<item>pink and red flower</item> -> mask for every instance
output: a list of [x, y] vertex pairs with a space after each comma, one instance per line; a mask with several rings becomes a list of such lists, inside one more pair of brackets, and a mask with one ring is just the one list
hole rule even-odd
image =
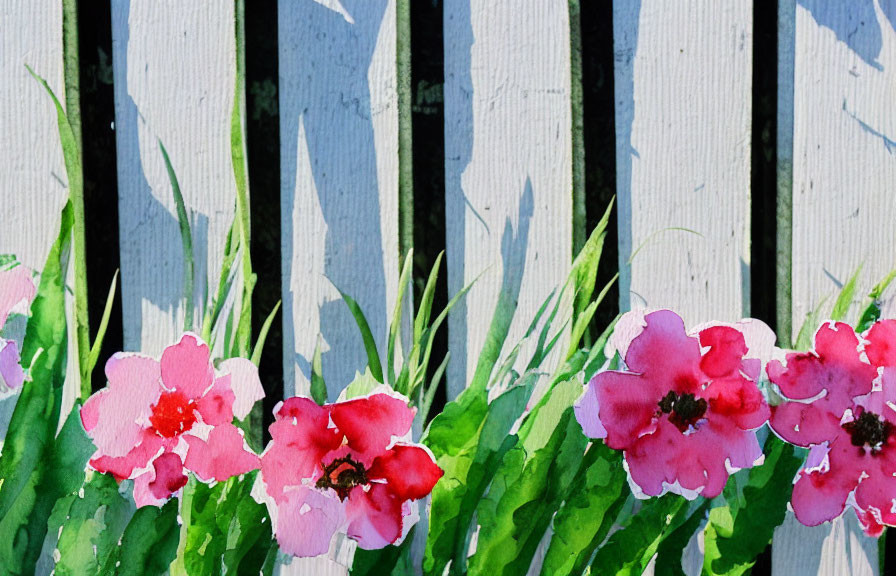
[[377, 549], [398, 541], [410, 527], [412, 518], [411, 502], [427, 496], [443, 473], [426, 447], [399, 440], [409, 433], [415, 411], [407, 406], [407, 399], [393, 394], [375, 393], [368, 396], [322, 406], [305, 397], [288, 398], [275, 409], [275, 422], [269, 427], [272, 439], [262, 458], [261, 470], [267, 493], [274, 502], [271, 512], [279, 545], [284, 552], [297, 556], [314, 556], [327, 552], [333, 535], [342, 529], [364, 549]]
[[638, 312], [628, 313], [620, 319], [612, 346], [624, 358], [625, 370], [602, 372], [596, 375], [575, 407], [577, 419], [589, 437], [603, 438], [611, 448], [623, 451], [631, 482], [646, 495], [655, 497], [671, 490], [692, 499], [698, 494], [710, 498], [719, 496], [732, 470], [752, 467], [763, 455], [754, 431], [767, 421], [770, 409], [757, 385], [761, 372], [758, 343], [748, 347], [744, 332], [759, 335], [755, 340], [765, 347], [775, 339], [773, 333], [761, 322], [749, 320], [739, 324], [743, 331], [727, 325], [707, 326], [690, 336], [686, 331], [682, 319], [670, 310], [660, 310], [645, 314]]
[[[29, 306], [36, 293], [36, 289], [31, 271], [20, 265], [0, 271], [0, 327], [4, 326], [11, 313], [26, 314]], [[17, 341], [0, 338], [0, 392], [4, 389], [16, 389], [21, 387], [25, 378], [25, 374], [20, 364], [20, 356], [19, 347]]]
[[[850, 326], [844, 323], [825, 323], [815, 334], [814, 351], [787, 354], [785, 367], [779, 362], [771, 362], [767, 368], [770, 379], [788, 400], [772, 408], [771, 427], [781, 438], [795, 445], [811, 448], [809, 457], [795, 484], [791, 503], [797, 518], [803, 524], [814, 526], [838, 517], [851, 502], [864, 528], [870, 535], [880, 535], [884, 525], [896, 525], [896, 412], [894, 408], [896, 397], [896, 320], [885, 320], [873, 324], [862, 343]], [[879, 367], [884, 368], [879, 378]]]
[[260, 464], [259, 457], [247, 449], [241, 432], [233, 423], [233, 418], [242, 419], [247, 416], [255, 402], [264, 396], [256, 367], [248, 359], [236, 358], [223, 361], [217, 374], [211, 362], [209, 348], [198, 336], [186, 332], [177, 344], [167, 347], [159, 360], [138, 353], [116, 353], [106, 364], [107, 387], [90, 397], [81, 409], [81, 419], [97, 450], [89, 463], [96, 471], [112, 473], [117, 479], [134, 479], [134, 496], [138, 506], [159, 505], [187, 483], [186, 468], [205, 481], [219, 481], [257, 469]]

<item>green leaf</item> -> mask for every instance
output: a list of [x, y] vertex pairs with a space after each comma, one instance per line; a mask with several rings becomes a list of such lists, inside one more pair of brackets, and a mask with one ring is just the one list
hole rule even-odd
[[316, 344], [312, 362], [311, 384], [310, 389], [312, 398], [317, 404], [322, 406], [328, 402], [328, 393], [322, 372], [321, 338], [318, 334], [318, 339]]
[[[240, 478], [234, 477], [226, 481], [210, 485], [201, 482], [191, 481], [192, 493], [189, 499], [190, 512], [186, 516], [186, 535], [182, 561], [187, 574], [194, 576], [220, 575], [225, 572], [255, 574], [260, 572], [271, 543], [271, 523], [265, 506], [256, 502], [250, 494], [257, 472], [253, 471]], [[183, 506], [189, 502], [185, 498]]]
[[687, 512], [687, 501], [679, 495], [667, 494], [661, 497], [643, 501], [642, 506], [638, 513], [630, 517], [629, 522], [621, 529], [612, 534], [608, 540], [599, 548], [591, 565], [593, 573], [617, 576], [630, 576], [641, 575], [664, 538], [674, 532], [684, 519], [678, 514], [683, 510]]
[[414, 527], [400, 545], [390, 545], [378, 550], [365, 550], [360, 548], [356, 549], [350, 571], [351, 576], [414, 576], [415, 572], [411, 556], [411, 546], [414, 531], [418, 528]]
[[[679, 527], [672, 531], [662, 540], [657, 548], [657, 556], [654, 576], [686, 576], [682, 566], [683, 554], [688, 544], [706, 519], [706, 516], [711, 500], [702, 500], [691, 504], [687, 512], [687, 519]], [[693, 512], [689, 512], [691, 508], [695, 508]]]
[[438, 255], [429, 275], [427, 282], [423, 291], [414, 324], [414, 341], [419, 342], [426, 327], [428, 326], [431, 313], [432, 304], [434, 299], [435, 292], [439, 269], [445, 252], [441, 251]]
[[153, 506], [144, 506], [136, 511], [127, 526], [116, 549], [109, 555], [102, 574], [114, 574], [118, 576], [160, 576], [167, 573], [170, 565], [176, 556], [180, 528], [178, 522], [178, 499], [172, 499], [160, 508]]
[[194, 308], [193, 304], [194, 264], [191, 227], [183, 196], [173, 167], [168, 154], [162, 142], [158, 139], [158, 144], [163, 157], [173, 194], [181, 235], [184, 272], [184, 286], [185, 308], [184, 331], [193, 331], [193, 318]]
[[374, 378], [368, 365], [363, 374], [356, 372], [355, 378], [342, 392], [339, 397], [340, 401], [367, 395], [382, 385], [380, 382]]
[[85, 437], [76, 408], [56, 439], [66, 366], [67, 338], [65, 303], [65, 278], [71, 241], [72, 215], [71, 203], [67, 203], [61, 214], [59, 235], [49, 253], [31, 309], [32, 315], [27, 325], [21, 356], [23, 366], [30, 366], [30, 381], [25, 382], [14, 410], [0, 458], [0, 565], [26, 571], [37, 562], [47, 528], [47, 522], [57, 499], [74, 490], [81, 481], [87, 456], [79, 463], [82, 454], [77, 429]]
[[774, 529], [784, 521], [787, 504], [790, 499], [793, 480], [803, 460], [802, 455], [791, 445], [770, 434], [765, 445], [765, 462], [760, 466], [738, 472], [728, 483], [741, 481], [745, 484], [740, 494], [734, 493], [726, 487], [727, 506], [712, 508], [705, 534], [705, 551], [704, 572], [710, 575], [733, 575], [745, 573], [772, 539]]
[[449, 560], [453, 561], [453, 571], [462, 570], [465, 560], [471, 522], [477, 506], [507, 451], [516, 444], [517, 436], [509, 434], [513, 425], [525, 409], [538, 375], [529, 374], [520, 384], [509, 389], [488, 405], [486, 389], [465, 389], [456, 401], [448, 404], [443, 412], [434, 418], [423, 441], [433, 452], [445, 474], [432, 492], [430, 517], [437, 520], [431, 523], [427, 541], [424, 563], [424, 573], [441, 575]]
[[623, 467], [621, 453], [607, 447], [601, 442], [594, 442], [585, 456], [567, 495], [553, 521], [553, 534], [541, 570], [543, 576], [558, 574], [583, 574], [594, 552], [604, 539], [628, 495], [626, 484], [627, 475]]
[[795, 349], [799, 351], [808, 351], [812, 346], [812, 342], [814, 334], [818, 327], [819, 320], [821, 315], [821, 311], [828, 298], [824, 298], [818, 304], [807, 316], [800, 329], [795, 344]]
[[87, 367], [87, 372], [91, 375], [98, 360], [111, 314], [117, 288], [117, 282], [120, 270], [116, 270], [108, 294], [103, 314], [96, 337], [90, 351]]
[[83, 487], [80, 493], [58, 501], [57, 507], [62, 506], [65, 514], [57, 544], [60, 558], [55, 567], [55, 574], [62, 576], [66, 575], [79, 576], [85, 574], [100, 574], [110, 555], [116, 551], [119, 539], [126, 527], [134, 511], [131, 503], [120, 494], [118, 484], [111, 475], [95, 473]]
[[403, 390], [396, 386], [395, 368], [395, 362], [394, 358], [395, 354], [396, 341], [400, 335], [400, 328], [405, 292], [410, 281], [410, 277], [413, 261], [413, 250], [409, 250], [405, 259], [400, 275], [398, 290], [395, 306], [389, 327], [389, 331], [387, 343], [387, 352], [386, 361], [389, 380], [388, 384], [401, 394], [407, 394], [408, 390]]
[[573, 321], [574, 325], [590, 304], [596, 281], [597, 270], [601, 259], [603, 245], [606, 237], [607, 230], [615, 199], [614, 197], [610, 202], [601, 219], [596, 225], [589, 238], [580, 252], [575, 258], [570, 275], [575, 294], [573, 308]]
[[853, 300], [858, 280], [863, 266], [860, 266], [844, 285], [834, 305], [830, 318], [831, 320], [840, 321], [844, 319]]
[[349, 309], [359, 329], [368, 359], [368, 364], [372, 375], [379, 383], [384, 383], [382, 368], [375, 340], [362, 310], [355, 300], [337, 287], [338, 290]]
[[896, 276], [896, 269], [894, 269], [872, 289], [868, 295], [870, 301], [861, 314], [856, 328], [856, 332], [863, 332], [879, 319], [881, 314], [881, 300], [883, 293]]
[[558, 384], [547, 393], [522, 424], [519, 434], [519, 442], [505, 455], [484, 499], [478, 504], [477, 515], [481, 527], [476, 552], [470, 560], [470, 575], [499, 575], [508, 576], [526, 573], [536, 550], [548, 527], [555, 511], [559, 508], [573, 481], [583, 456], [587, 440], [574, 416], [572, 405], [582, 392], [582, 385], [573, 379]]
[[267, 317], [263, 324], [258, 336], [252, 353], [251, 360], [256, 366], [260, 365], [261, 357], [267, 337], [277, 313], [280, 309], [282, 300], [278, 300], [275, 306]]

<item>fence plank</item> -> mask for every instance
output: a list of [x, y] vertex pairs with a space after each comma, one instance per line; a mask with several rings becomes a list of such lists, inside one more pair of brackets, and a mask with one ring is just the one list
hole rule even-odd
[[[676, 3], [648, 0], [614, 2], [614, 31], [617, 153], [617, 187], [619, 199], [620, 309], [640, 306], [672, 307], [682, 314], [688, 325], [712, 319], [733, 319], [749, 314], [750, 218], [749, 214], [752, 37], [752, 2], [703, 3], [695, 1]], [[684, 228], [694, 232], [674, 230], [670, 227]]]
[[[309, 392], [312, 354], [321, 334], [323, 373], [331, 400], [368, 364], [357, 327], [335, 286], [353, 297], [362, 308], [382, 353], [397, 292], [399, 263], [398, 181], [398, 108], [396, 58], [396, 1], [386, 0], [296, 2], [283, 0], [278, 3], [280, 88], [281, 174], [285, 396]], [[294, 561], [292, 573], [345, 574], [338, 562], [349, 563], [352, 555], [333, 550], [339, 561]]]
[[161, 4], [112, 0], [113, 58], [117, 144], [122, 294], [125, 348], [155, 354], [173, 341], [184, 325], [182, 245], [172, 192], [157, 140], [164, 142], [181, 185], [193, 229], [195, 280], [194, 302], [203, 303], [207, 291], [214, 291], [223, 256], [224, 242], [234, 214], [235, 190], [230, 149], [230, 126], [235, 78], [234, 2], [230, 0], [196, 3], [167, 0]]
[[[643, 306], [672, 308], [682, 314], [688, 326], [711, 319], [734, 320], [749, 314], [750, 156], [752, 46], [752, 2], [708, 2], [616, 1], [613, 8], [615, 65], [617, 184], [619, 204], [620, 310]], [[688, 565], [699, 573], [702, 556], [694, 539], [685, 552]], [[668, 227], [684, 228], [694, 232], [672, 230]]]
[[[34, 270], [42, 270], [49, 249], [59, 231], [59, 215], [68, 197], [67, 180], [59, 138], [55, 107], [44, 89], [25, 69], [26, 64], [45, 79], [61, 99], [64, 94], [62, 40], [62, 4], [56, 0], [10, 0], [0, 3], [0, 89], [0, 132], [7, 143], [0, 155], [0, 172], [2, 179], [3, 209], [0, 213], [0, 253], [15, 254], [21, 263]], [[77, 372], [75, 362], [70, 362], [66, 387], [63, 394], [63, 412], [67, 411], [77, 394]], [[4, 436], [17, 396], [13, 394], [0, 397], [0, 439]], [[70, 359], [76, 355], [70, 341]]]
[[[792, 290], [794, 335], [811, 310], [827, 297], [829, 306], [839, 287], [860, 264], [864, 265], [857, 297], [861, 296], [896, 264], [892, 223], [896, 215], [891, 185], [896, 179], [896, 117], [892, 114], [893, 88], [896, 84], [896, 9], [892, 2], [832, 3], [789, 1], [789, 15], [791, 38], [782, 35], [781, 40], [790, 42], [793, 62], [792, 93], [783, 95], [781, 102], [792, 109], [792, 199], [793, 207]], [[799, 526], [792, 517], [775, 532], [773, 564], [775, 574], [803, 573], [869, 575], [878, 573], [877, 540], [864, 537], [851, 511], [839, 521], [811, 529]], [[848, 317], [853, 321], [858, 309], [858, 297]], [[886, 307], [892, 311], [892, 296]]]
[[563, 282], [568, 271], [572, 252], [572, 127], [570, 96], [570, 32], [567, 0], [522, 4], [512, 1], [446, 0], [444, 6], [445, 68], [446, 215], [447, 257], [449, 292], [453, 294], [484, 272], [449, 320], [449, 346], [452, 356], [448, 371], [448, 393], [453, 399], [465, 386], [472, 375], [500, 291], [518, 292], [518, 307], [507, 341], [511, 343], [518, 341], [530, 319], [551, 290]]

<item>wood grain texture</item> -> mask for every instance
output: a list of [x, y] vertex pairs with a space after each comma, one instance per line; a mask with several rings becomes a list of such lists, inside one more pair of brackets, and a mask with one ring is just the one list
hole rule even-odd
[[449, 319], [449, 345], [452, 355], [448, 370], [448, 394], [452, 399], [466, 386], [474, 370], [500, 290], [517, 293], [518, 306], [505, 349], [515, 345], [548, 293], [566, 279], [572, 256], [572, 124], [570, 98], [570, 35], [568, 1], [554, 0], [521, 4], [512, 1], [446, 0], [444, 6], [445, 72], [446, 238], [449, 294], [453, 294], [482, 274]]
[[[322, 368], [331, 402], [368, 362], [358, 329], [336, 287], [352, 296], [361, 306], [383, 355], [389, 319], [397, 295], [399, 266], [398, 173], [398, 110], [395, 0], [327, 0], [298, 2], [282, 0], [278, 4], [280, 93], [284, 374], [285, 396], [310, 392], [311, 361], [320, 334], [322, 344]], [[353, 554], [340, 548], [327, 558], [297, 560], [284, 569], [290, 574], [325, 575], [346, 574]]]
[[181, 241], [171, 188], [157, 140], [166, 146], [182, 190], [192, 226], [196, 278], [193, 301], [203, 303], [207, 291], [213, 293], [221, 266], [225, 239], [234, 215], [235, 189], [230, 148], [230, 125], [235, 77], [234, 3], [227, 0], [197, 3], [172, 0], [152, 3], [112, 0], [113, 45], [119, 196], [121, 271], [125, 349], [157, 354], [175, 339], [184, 326], [183, 269]]
[[[749, 314], [750, 164], [752, 42], [752, 2], [668, 2], [660, 0], [619, 0], [614, 3], [614, 31], [620, 286], [620, 309], [625, 310], [638, 306], [671, 307], [682, 315], [689, 326], [712, 319], [733, 320]], [[677, 226], [694, 232], [671, 230]]]
[[[864, 265], [857, 297], [847, 318], [854, 322], [860, 298], [896, 264], [896, 234], [891, 223], [896, 219], [896, 198], [893, 193], [896, 170], [896, 117], [893, 113], [893, 98], [896, 81], [896, 4], [877, 0], [861, 3], [830, 3], [800, 0], [791, 11], [793, 85], [789, 104], [793, 112], [792, 167], [792, 292], [794, 336], [809, 313], [826, 297], [828, 310], [840, 288], [859, 265]], [[792, 517], [775, 532], [773, 564], [775, 574], [877, 575], [877, 541], [863, 536], [853, 513], [849, 511], [831, 525], [808, 528], [798, 525]], [[892, 313], [893, 305], [891, 292], [884, 307]]]

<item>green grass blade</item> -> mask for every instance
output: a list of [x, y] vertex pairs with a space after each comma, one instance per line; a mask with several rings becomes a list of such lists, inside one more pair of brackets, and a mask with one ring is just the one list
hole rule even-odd
[[381, 363], [375, 340], [368, 323], [360, 307], [355, 300], [346, 293], [336, 287], [349, 309], [359, 329], [368, 359], [368, 363], [372, 375], [379, 383], [385, 383], [384, 381]]
[[[86, 240], [84, 218], [83, 173], [81, 154], [80, 125], [80, 113], [75, 109], [75, 125], [71, 124], [61, 103], [47, 82], [26, 65], [28, 71], [37, 82], [41, 84], [54, 103], [57, 114], [57, 122], [68, 184], [69, 198], [73, 218], [72, 225], [74, 250], [73, 255], [75, 279], [75, 300], [74, 313], [80, 383], [80, 396], [83, 401], [92, 393], [88, 367], [90, 340], [86, 270]], [[64, 34], [69, 35], [74, 34], [74, 41], [77, 41], [77, 31], [72, 29], [73, 7], [69, 0], [64, 5], [64, 16], [69, 19], [68, 26], [64, 26]], [[77, 50], [66, 46], [66, 58], [73, 58], [77, 67]], [[77, 94], [67, 95], [67, 104], [76, 105], [78, 101]], [[77, 81], [66, 73], [66, 83], [74, 81], [77, 91]], [[72, 38], [66, 37], [67, 42]]]
[[109, 289], [103, 314], [96, 337], [91, 348], [87, 366], [88, 374], [91, 374], [98, 360], [110, 318], [112, 309], [114, 302], [117, 289], [117, 283], [120, 270], [116, 270]]
[[606, 296], [612, 286], [620, 275], [617, 273], [604, 287], [598, 295], [597, 298], [586, 307], [575, 320], [569, 344], [569, 348], [567, 354], [567, 360], [576, 352], [597, 308]]
[[829, 299], [826, 297], [820, 301], [816, 307], [807, 316], [800, 329], [795, 344], [795, 349], [801, 351], [808, 351], [812, 346], [812, 339], [817, 328], [821, 313], [825, 303]]
[[870, 300], [861, 314], [856, 328], [856, 332], [863, 332], [879, 319], [881, 314], [881, 298], [883, 293], [896, 276], [896, 269], [894, 269], [869, 292], [868, 297]]
[[274, 307], [267, 317], [260, 331], [252, 352], [251, 360], [257, 367], [260, 363], [261, 357], [266, 340], [267, 337], [277, 313], [280, 309], [282, 301], [278, 300]]
[[855, 293], [859, 276], [863, 266], [859, 267], [844, 285], [834, 305], [831, 315], [831, 320], [840, 321], [844, 319], [853, 300]]
[[428, 416], [436, 394], [442, 380], [451, 356], [449, 350], [442, 361], [433, 374], [429, 387], [425, 393], [420, 411], [421, 414], [420, 419], [424, 425]]
[[394, 368], [395, 364], [394, 359], [396, 342], [400, 335], [400, 328], [403, 306], [404, 296], [410, 280], [410, 276], [413, 262], [413, 250], [409, 250], [407, 254], [400, 275], [397, 297], [391, 321], [389, 327], [386, 362], [387, 374], [389, 379], [388, 384], [401, 393], [407, 393], [405, 391], [395, 388], [396, 380]]
[[444, 254], [442, 250], [438, 255], [429, 276], [422, 295], [414, 326], [414, 341], [419, 343], [424, 330], [429, 322], [434, 295], [437, 282], [438, 274]]
[[232, 287], [235, 277], [233, 270], [233, 264], [238, 253], [239, 245], [239, 236], [234, 237], [234, 228], [236, 224], [236, 216], [228, 231], [225, 242], [224, 257], [216, 291], [212, 300], [207, 303], [207, 307], [203, 319], [201, 336], [206, 342], [210, 342], [222, 310]]
[[177, 177], [163, 143], [159, 140], [158, 142], [165, 164], [172, 190], [181, 234], [184, 271], [184, 288], [185, 306], [184, 331], [193, 331], [193, 318], [194, 308], [193, 304], [194, 266], [192, 238], [192, 234], [189, 220], [184, 200]]

